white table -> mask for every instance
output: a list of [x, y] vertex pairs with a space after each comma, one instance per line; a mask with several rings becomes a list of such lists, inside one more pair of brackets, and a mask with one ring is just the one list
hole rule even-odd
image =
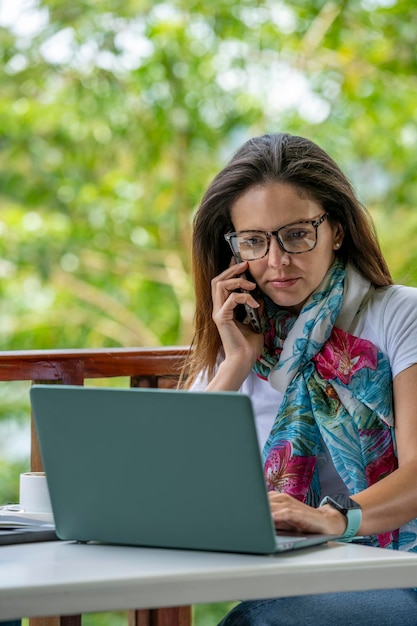
[[0, 547], [0, 619], [4, 620], [22, 617], [122, 610], [129, 608], [149, 608], [266, 597], [393, 587], [417, 587], [417, 555], [408, 554], [351, 544], [331, 543], [322, 546], [274, 556], [263, 556], [96, 545], [86, 545], [69, 542], [44, 542]]

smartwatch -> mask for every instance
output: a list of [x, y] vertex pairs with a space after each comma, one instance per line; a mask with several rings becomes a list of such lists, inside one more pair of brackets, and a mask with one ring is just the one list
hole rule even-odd
[[361, 523], [362, 517], [362, 510], [360, 505], [355, 501], [346, 495], [342, 494], [330, 496], [325, 496], [320, 503], [320, 507], [326, 504], [331, 506], [347, 517], [347, 526], [344, 533], [339, 539], [343, 541], [348, 541], [356, 535]]

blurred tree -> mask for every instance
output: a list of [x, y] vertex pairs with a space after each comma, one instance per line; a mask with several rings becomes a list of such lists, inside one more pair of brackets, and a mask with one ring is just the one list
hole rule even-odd
[[[0, 115], [1, 272], [0, 347], [4, 349], [46, 347], [188, 343], [193, 309], [189, 272], [190, 228], [191, 215], [209, 179], [237, 145], [253, 134], [284, 129], [310, 136], [331, 152], [351, 176], [362, 197], [374, 211], [397, 275], [416, 282], [415, 258], [401, 227], [392, 230], [397, 220], [401, 226], [416, 202], [415, 168], [413, 162], [417, 123], [414, 103], [416, 64], [414, 19], [417, 9], [411, 1], [378, 0], [263, 2], [217, 0], [209, 5], [201, 0], [150, 1], [110, 0], [64, 2], [60, 0], [2, 0], [0, 11], [1, 92]], [[395, 254], [389, 252], [391, 237], [397, 244]]]
[[[215, 83], [216, 68], [211, 47], [216, 37], [208, 19], [162, 3], [77, 3], [74, 7], [60, 2], [43, 2], [34, 10], [42, 27], [25, 37], [9, 28], [3, 31], [4, 82], [8, 98], [3, 99], [1, 160], [4, 273], [11, 279], [5, 282], [3, 347], [114, 345], [140, 345], [188, 341], [193, 299], [189, 282], [190, 215], [230, 129], [250, 124], [256, 108], [248, 101], [237, 107], [230, 96]], [[229, 9], [218, 19], [222, 30], [233, 22]]]

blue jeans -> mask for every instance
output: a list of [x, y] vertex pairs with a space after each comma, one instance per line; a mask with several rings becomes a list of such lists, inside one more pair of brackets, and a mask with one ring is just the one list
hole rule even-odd
[[417, 626], [417, 592], [410, 589], [396, 589], [356, 592], [346, 592], [317, 595], [289, 597], [242, 602], [229, 612], [218, 626], [334, 626], [338, 625], [349, 626]]

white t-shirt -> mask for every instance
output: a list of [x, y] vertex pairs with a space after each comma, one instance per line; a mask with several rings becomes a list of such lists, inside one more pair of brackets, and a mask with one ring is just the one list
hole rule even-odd
[[[405, 369], [417, 362], [417, 288], [396, 285], [375, 289], [356, 316], [350, 327], [342, 329], [353, 335], [371, 341], [389, 360], [393, 378]], [[258, 377], [255, 373], [251, 372], [241, 387], [239, 391], [251, 397], [255, 414], [257, 431], [260, 448], [263, 449], [270, 432], [283, 397], [281, 393], [273, 388], [269, 382]], [[347, 492], [346, 487], [338, 474], [327, 451], [318, 461], [318, 468], [322, 491], [321, 496]], [[205, 388], [206, 382], [200, 378], [193, 386], [194, 390]]]

